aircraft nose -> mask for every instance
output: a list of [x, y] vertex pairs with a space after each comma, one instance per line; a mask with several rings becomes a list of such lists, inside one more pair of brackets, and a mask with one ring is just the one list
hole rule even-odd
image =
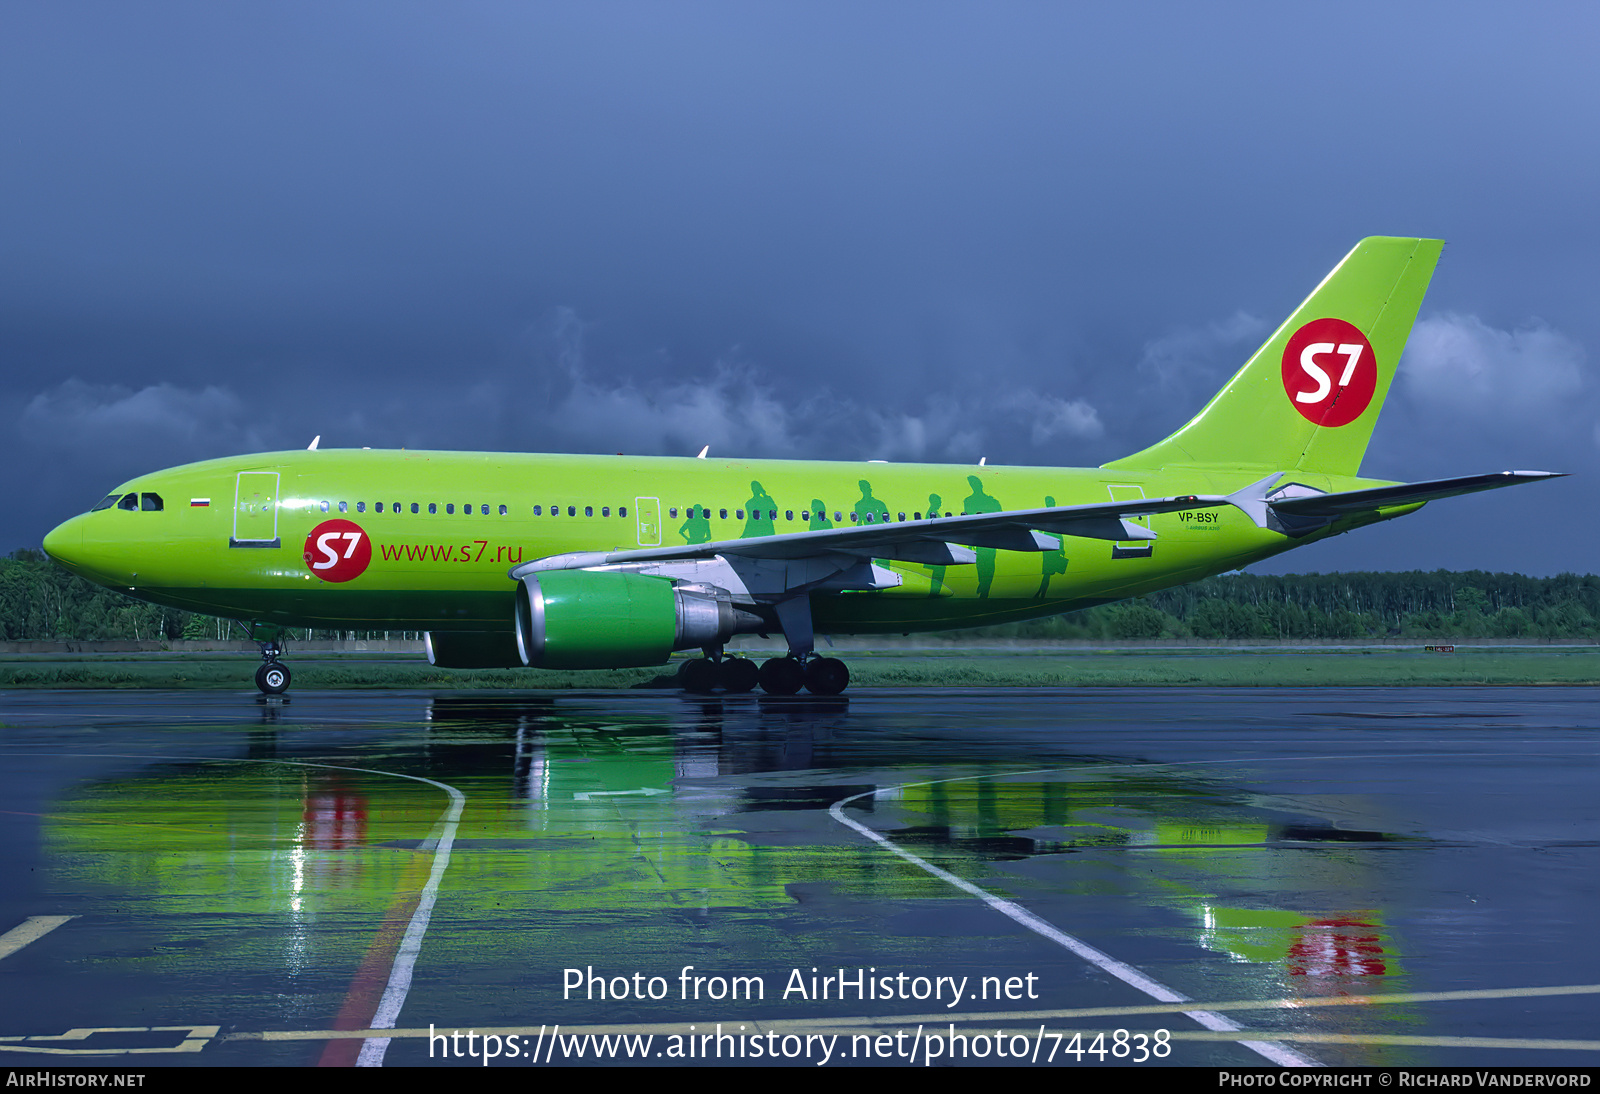
[[50, 557], [59, 563], [70, 568], [81, 553], [83, 536], [81, 518], [75, 517], [52, 529], [43, 539], [43, 548]]

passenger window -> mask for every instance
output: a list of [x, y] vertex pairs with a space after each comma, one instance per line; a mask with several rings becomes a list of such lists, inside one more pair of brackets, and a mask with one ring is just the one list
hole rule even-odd
[[719, 509], [720, 519], [727, 519], [728, 513], [727, 509]]
[[542, 505], [534, 505], [532, 509], [533, 515], [538, 516], [542, 515]]
[[569, 517], [576, 517], [576, 506], [568, 506], [567, 513]]
[[138, 495], [135, 493], [129, 493], [122, 498], [117, 504], [117, 508], [129, 511], [135, 511], [138, 507]]
[[920, 511], [914, 514], [914, 520], [920, 520], [922, 519]]
[[738, 508], [735, 512], [736, 519], [740, 520], [744, 520], [744, 510]]
[[419, 514], [420, 510], [419, 503], [412, 502], [410, 508], [412, 514]]
[[[675, 506], [669, 509], [669, 514], [670, 518], [675, 519], [678, 517], [678, 510]], [[104, 507], [104, 502], [101, 507]]]
[[899, 522], [904, 522], [906, 519], [904, 512], [899, 512], [897, 518]]
[[446, 515], [454, 515], [455, 508], [454, 503], [446, 503]]
[[487, 504], [482, 504], [480, 510], [481, 515], [490, 515], [490, 506]]
[[356, 512], [359, 513], [365, 512], [365, 501], [358, 501], [356, 504]]
[[428, 503], [428, 513], [431, 515], [437, 515], [437, 503]]
[[628, 515], [626, 507], [619, 507], [618, 512], [618, 516], [621, 518], [626, 518]]
[[341, 500], [338, 504], [338, 511], [345, 514], [348, 510], [348, 503]]
[[854, 512], [853, 511], [850, 518], [851, 522], [858, 522], [860, 515]]
[[836, 510], [833, 515], [833, 522], [838, 523], [842, 521], [842, 514]]
[[606, 507], [602, 507], [601, 513], [603, 517], [610, 517], [610, 507], [608, 506]]
[[325, 501], [320, 502], [320, 510], [323, 514], [329, 512], [330, 507], [329, 502]]
[[593, 506], [586, 506], [584, 511], [586, 517], [593, 517]]
[[470, 502], [462, 506], [462, 515], [472, 515], [473, 511], [473, 506]]
[[794, 521], [794, 511], [785, 511], [785, 519], [788, 521]]
[[157, 493], [142, 493], [140, 499], [140, 509], [143, 511], [163, 511], [164, 506], [162, 498]]
[[384, 503], [380, 502], [375, 503], [374, 510], [376, 513], [380, 513], [384, 512]]
[[506, 505], [503, 504], [498, 506], [498, 514], [502, 516], [507, 515], [508, 509]]

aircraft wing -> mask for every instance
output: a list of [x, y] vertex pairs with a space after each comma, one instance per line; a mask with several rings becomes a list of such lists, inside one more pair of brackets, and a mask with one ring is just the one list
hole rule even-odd
[[1220, 495], [1193, 495], [1091, 504], [865, 524], [675, 546], [651, 547], [605, 552], [577, 552], [540, 559], [517, 568], [515, 575], [538, 569], [580, 568], [604, 565], [701, 559], [729, 556], [777, 560], [794, 560], [829, 555], [947, 565], [975, 563], [975, 548], [991, 548], [1015, 551], [1051, 551], [1061, 547], [1049, 534], [1118, 541], [1155, 539], [1155, 533], [1132, 521], [1147, 515], [1228, 505], [1229, 499]]
[[1305, 534], [1348, 514], [1367, 512], [1565, 476], [1561, 473], [1541, 471], [1507, 471], [1501, 472], [1332, 493], [1319, 492], [1292, 482], [1280, 487], [1273, 485], [1285, 475], [1276, 474], [1230, 496], [1228, 500], [1244, 511], [1259, 527], [1272, 528], [1292, 536]]

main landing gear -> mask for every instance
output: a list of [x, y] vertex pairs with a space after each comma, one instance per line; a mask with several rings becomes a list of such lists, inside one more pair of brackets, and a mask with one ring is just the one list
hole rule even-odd
[[284, 652], [284, 647], [277, 638], [267, 640], [258, 640], [263, 662], [255, 674], [255, 684], [264, 695], [280, 695], [289, 689], [292, 677], [290, 671], [279, 659]]
[[804, 661], [790, 657], [772, 657], [758, 666], [747, 657], [697, 657], [692, 661], [684, 661], [677, 677], [685, 690], [695, 694], [709, 694], [720, 689], [729, 694], [744, 694], [758, 686], [770, 696], [795, 696], [803, 687], [814, 696], [836, 696], [850, 685], [850, 671], [838, 657], [809, 657]]
[[707, 694], [719, 689], [728, 694], [748, 693], [758, 685], [767, 694], [777, 696], [795, 695], [803, 689], [816, 696], [837, 696], [849, 686], [850, 674], [846, 665], [837, 658], [816, 656], [809, 593], [799, 593], [770, 604], [769, 622], [774, 616], [789, 646], [788, 656], [769, 658], [758, 667], [752, 659], [724, 655], [722, 646], [705, 647], [705, 657], [683, 662], [679, 672], [679, 680], [684, 690], [692, 693]]
[[752, 659], [727, 656], [709, 656], [684, 662], [679, 673], [679, 680], [686, 692], [707, 694], [719, 689], [728, 694], [748, 693], [758, 686], [769, 695], [795, 695], [803, 689], [815, 695], [832, 696], [842, 693], [848, 686], [850, 677], [847, 666], [837, 658], [812, 656], [804, 660], [792, 655], [768, 659], [759, 666]]

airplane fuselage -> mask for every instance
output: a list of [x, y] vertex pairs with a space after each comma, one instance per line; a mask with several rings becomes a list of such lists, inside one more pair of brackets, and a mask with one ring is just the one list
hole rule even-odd
[[[515, 565], [566, 552], [624, 550], [877, 523], [908, 523], [941, 516], [1189, 494], [1226, 494], [1259, 477], [1259, 469], [1139, 471], [1105, 469], [539, 455], [392, 450], [320, 450], [283, 452], [206, 461], [143, 476], [119, 486], [111, 497], [156, 495], [161, 509], [108, 507], [72, 519], [51, 534], [50, 552], [87, 577], [157, 603], [194, 611], [286, 626], [477, 631], [511, 626], [515, 583], [507, 574]], [[1118, 542], [1065, 536], [1055, 551], [978, 550], [975, 564], [941, 566], [888, 561], [899, 586], [814, 596], [813, 614], [818, 633], [895, 633], [1014, 621], [1121, 600], [1246, 565], [1288, 548], [1380, 518], [1351, 519], [1294, 542], [1257, 526], [1232, 506], [1145, 517], [1156, 540]], [[1295, 480], [1325, 492], [1375, 485], [1369, 480], [1300, 473]]]

